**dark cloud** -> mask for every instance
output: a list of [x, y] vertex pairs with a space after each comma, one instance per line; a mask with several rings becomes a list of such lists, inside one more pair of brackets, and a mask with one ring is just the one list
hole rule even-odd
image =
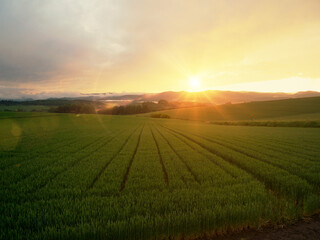
[[43, 99], [52, 98], [73, 97], [78, 97], [82, 96], [80, 94], [76, 92], [66, 91], [39, 91], [36, 89], [21, 88], [7, 87], [0, 86], [0, 100], [3, 99], [9, 100], [12, 99]]
[[50, 79], [60, 75], [68, 76], [73, 75], [77, 71], [80, 75], [82, 67], [88, 68], [92, 67], [100, 61], [104, 61], [108, 60], [108, 52], [98, 47], [96, 36], [86, 29], [86, 19], [82, 19], [84, 10], [77, 6], [76, 1], [68, 1], [59, 3], [55, 1], [18, 1], [4, 0], [0, 2], [0, 30], [1, 34], [0, 43], [0, 81], [14, 81], [19, 82], [34, 81]]

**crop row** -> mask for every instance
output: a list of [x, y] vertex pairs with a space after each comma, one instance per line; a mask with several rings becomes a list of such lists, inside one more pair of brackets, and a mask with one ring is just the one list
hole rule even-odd
[[[171, 120], [151, 120], [142, 118], [108, 117], [93, 119], [88, 116], [67, 118], [62, 116], [59, 121], [65, 125], [58, 129], [51, 141], [53, 148], [59, 146], [61, 148], [49, 152], [38, 150], [39, 155], [30, 155], [29, 151], [36, 148], [36, 142], [20, 143], [20, 155], [15, 155], [6, 161], [21, 161], [19, 168], [13, 164], [1, 169], [0, 210], [2, 214], [0, 220], [1, 232], [0, 239], [139, 239], [171, 237], [216, 232], [259, 226], [268, 222], [280, 222], [288, 218], [296, 218], [307, 212], [312, 213], [320, 208], [319, 187], [316, 159], [303, 161], [304, 151], [299, 151], [300, 155], [292, 157], [286, 155], [286, 151], [292, 147], [284, 144], [287, 137], [295, 134], [290, 132], [279, 138], [285, 148], [278, 152], [269, 145], [264, 148], [262, 140], [275, 138], [271, 133], [258, 133], [250, 128], [245, 131], [240, 127], [222, 127]], [[256, 137], [260, 142], [256, 144], [248, 135]], [[44, 135], [39, 134], [39, 141], [47, 141]], [[31, 135], [37, 129], [32, 125]], [[67, 137], [59, 141], [58, 135]], [[231, 131], [224, 134], [225, 128]], [[307, 132], [303, 139], [308, 138]], [[293, 143], [292, 139], [286, 141]]]
[[182, 133], [178, 131], [168, 128], [163, 127], [169, 131], [170, 131], [183, 138], [185, 138], [196, 143], [201, 146], [205, 149], [221, 157], [232, 164], [248, 172], [262, 182], [269, 188], [275, 192], [275, 193], [280, 194], [295, 200], [300, 200], [308, 196], [312, 191], [312, 187], [304, 180], [296, 176], [291, 174], [287, 171], [281, 168], [275, 167], [274, 165], [264, 161], [259, 160], [256, 158], [238, 151], [234, 148], [227, 147], [222, 144], [218, 144], [205, 138], [197, 136], [193, 134], [187, 133]]

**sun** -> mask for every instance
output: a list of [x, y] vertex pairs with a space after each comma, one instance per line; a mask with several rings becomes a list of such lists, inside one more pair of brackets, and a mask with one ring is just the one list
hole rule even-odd
[[189, 84], [191, 91], [196, 91], [200, 90], [201, 86], [201, 81], [199, 77], [193, 76], [191, 77], [189, 77]]

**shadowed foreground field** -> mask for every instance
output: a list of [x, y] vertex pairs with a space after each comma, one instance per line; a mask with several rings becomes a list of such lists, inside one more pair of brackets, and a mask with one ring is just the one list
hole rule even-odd
[[0, 196], [0, 212], [1, 239], [138, 239], [178, 237], [196, 237], [205, 234], [219, 234], [232, 230], [238, 230], [270, 224], [278, 224], [320, 211], [319, 187], [320, 183], [320, 129], [222, 126], [168, 119], [153, 119], [137, 117], [89, 115], [68, 115], [28, 114], [10, 113], [10, 115], [0, 114], [0, 177], [1, 181]]

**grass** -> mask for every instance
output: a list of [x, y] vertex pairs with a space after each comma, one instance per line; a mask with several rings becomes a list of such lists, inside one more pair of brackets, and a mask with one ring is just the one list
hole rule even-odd
[[320, 129], [250, 127], [236, 126], [232, 127], [169, 119], [142, 118], [130, 116], [81, 115], [34, 113], [0, 113], [0, 173], [1, 228], [0, 239], [160, 239], [172, 237], [182, 238], [243, 229], [250, 227], [258, 227], [267, 223], [274, 224], [300, 218], [320, 210], [319, 188], [320, 184], [320, 166], [319, 157]]
[[30, 112], [34, 111], [39, 112], [44, 112], [48, 111], [50, 107], [49, 106], [35, 105], [12, 105], [8, 106], [4, 105], [0, 105], [0, 112], [19, 112]]

